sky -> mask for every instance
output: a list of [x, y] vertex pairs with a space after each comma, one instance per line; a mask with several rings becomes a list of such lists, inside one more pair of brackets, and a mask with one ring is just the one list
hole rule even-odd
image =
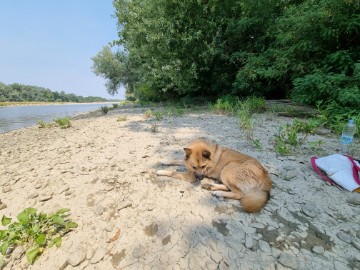
[[119, 89], [118, 95], [112, 96], [107, 93], [104, 79], [95, 75], [92, 71], [92, 58], [106, 45], [112, 41], [118, 39], [116, 19], [114, 15], [114, 9], [112, 5], [112, 0], [63, 0], [59, 1], [39, 0], [18, 0], [0, 1], [0, 82], [7, 84], [17, 83], [48, 88], [52, 91], [62, 91], [82, 96], [97, 96], [112, 99], [124, 99], [124, 89]]

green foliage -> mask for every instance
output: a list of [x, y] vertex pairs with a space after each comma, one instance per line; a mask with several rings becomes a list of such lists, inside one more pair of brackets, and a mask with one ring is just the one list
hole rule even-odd
[[120, 38], [112, 44], [120, 46], [118, 51], [105, 47], [94, 59], [93, 71], [107, 80], [108, 92], [115, 93], [120, 85], [125, 85], [128, 98], [154, 101], [177, 100], [187, 97], [212, 97], [216, 99], [222, 97], [216, 105], [218, 109], [231, 113], [232, 101], [222, 98], [227, 95], [240, 97], [255, 96], [263, 96], [273, 98], [291, 98], [296, 101], [312, 105], [319, 101], [330, 108], [334, 108], [342, 113], [360, 106], [360, 52], [359, 48], [360, 18], [360, 6], [357, 0], [322, 0], [254, 1], [250, 0], [206, 1], [151, 0], [114, 0], [114, 4]]
[[39, 126], [39, 128], [50, 128], [56, 126], [60, 127], [62, 129], [70, 128], [71, 127], [71, 123], [69, 118], [65, 117], [66, 118], [56, 118], [53, 123], [47, 123], [42, 120], [38, 120], [37, 123]]
[[71, 123], [69, 118], [65, 117], [66, 118], [58, 118], [54, 119], [54, 122], [62, 129], [70, 128], [71, 127]]
[[39, 128], [47, 128], [52, 126], [54, 124], [48, 123], [46, 123], [46, 122], [42, 120], [38, 120], [37, 123], [39, 126]]
[[109, 107], [107, 106], [101, 106], [101, 110], [102, 114], [106, 115], [108, 113], [109, 109]]
[[63, 236], [74, 228], [77, 228], [77, 223], [70, 221], [68, 217], [70, 209], [65, 208], [61, 209], [54, 213], [49, 215], [42, 212], [38, 214], [36, 208], [27, 208], [16, 216], [18, 221], [12, 221], [12, 219], [3, 215], [1, 222], [3, 226], [7, 226], [7, 228], [0, 231], [0, 257], [0, 268], [4, 262], [5, 264], [5, 260], [4, 256], [10, 253], [15, 247], [20, 245], [24, 246], [27, 260], [30, 264], [33, 264], [37, 257], [43, 253], [45, 248], [54, 246], [59, 247], [61, 246], [61, 237]]
[[215, 104], [211, 106], [212, 109], [219, 112], [223, 112], [233, 114], [239, 109], [239, 105], [240, 101], [237, 97], [230, 95], [224, 95], [226, 96], [222, 96], [218, 99], [217, 99]]
[[223, 112], [232, 114], [237, 116], [240, 121], [241, 128], [246, 132], [246, 137], [251, 140], [253, 140], [253, 132], [252, 115], [255, 113], [260, 113], [266, 111], [266, 103], [264, 98], [252, 97], [247, 98], [242, 101], [237, 97], [230, 95], [225, 95], [216, 100], [215, 104], [210, 104], [209, 108], [218, 112]]
[[257, 149], [262, 150], [263, 148], [263, 146], [260, 140], [258, 139], [253, 139], [252, 141], [254, 145]]
[[146, 114], [144, 114], [146, 118], [149, 118], [153, 116], [154, 114], [154, 112], [150, 109], [149, 109], [144, 113]]
[[97, 102], [106, 101], [105, 98], [91, 96], [87, 97], [78, 96], [74, 94], [68, 94], [63, 91], [59, 92], [54, 92], [48, 89], [40, 87], [18, 84], [16, 83], [8, 85], [0, 82], [0, 102]]
[[109, 94], [113, 95], [117, 93], [120, 86], [123, 84], [125, 85], [129, 83], [129, 75], [127, 70], [125, 60], [126, 62], [126, 57], [124, 52], [120, 51], [112, 52], [110, 46], [105, 46], [96, 56], [92, 58], [93, 64], [92, 69], [95, 74], [102, 77], [106, 79], [106, 87]]
[[[317, 105], [320, 114], [319, 115], [318, 121], [325, 126], [334, 131], [338, 134], [340, 134], [344, 126], [350, 118], [353, 118], [355, 123], [357, 127], [360, 126], [360, 112], [355, 108], [345, 108], [338, 105], [335, 101], [325, 104], [322, 102], [318, 102]], [[359, 128], [358, 128], [354, 136], [359, 136], [360, 132]]]
[[320, 125], [320, 123], [317, 119], [313, 119], [307, 122], [296, 119], [290, 124], [288, 124], [279, 127], [275, 136], [275, 149], [278, 154], [283, 155], [289, 154], [293, 150], [298, 147], [305, 142], [307, 136], [315, 132]]

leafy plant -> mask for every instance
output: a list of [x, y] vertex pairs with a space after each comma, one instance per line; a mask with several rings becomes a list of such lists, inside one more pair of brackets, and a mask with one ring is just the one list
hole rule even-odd
[[163, 116], [161, 112], [154, 112], [155, 119], [158, 121], [162, 120], [163, 118]]
[[322, 140], [318, 140], [310, 142], [309, 141], [309, 146], [312, 151], [318, 153], [323, 147], [324, 141]]
[[69, 118], [56, 118], [58, 119], [54, 119], [54, 121], [59, 127], [63, 129], [68, 128], [72, 127], [71, 126], [71, 123]]
[[258, 139], [253, 139], [252, 141], [256, 148], [260, 150], [264, 149], [263, 148], [263, 146], [260, 140]]
[[115, 103], [113, 104], [112, 105], [113, 110], [114, 109], [118, 108], [119, 104]]
[[145, 118], [149, 118], [153, 116], [154, 114], [152, 110], [150, 109], [148, 109], [145, 113]]
[[77, 223], [70, 221], [68, 217], [70, 209], [66, 208], [61, 209], [54, 213], [49, 215], [42, 212], [38, 214], [36, 208], [27, 208], [16, 216], [18, 221], [12, 221], [12, 219], [3, 215], [1, 222], [3, 226], [7, 227], [6, 229], [0, 230], [0, 252], [2, 256], [0, 254], [0, 267], [6, 262], [4, 256], [10, 253], [18, 245], [24, 246], [27, 260], [30, 264], [33, 264], [37, 257], [41, 255], [45, 248], [54, 246], [61, 247], [62, 237], [63, 236], [74, 228], [77, 228]]
[[150, 129], [152, 133], [157, 133], [159, 131], [159, 127], [157, 123], [156, 123], [152, 124], [152, 125]]
[[307, 136], [315, 132], [319, 125], [319, 121], [315, 119], [306, 122], [295, 119], [291, 124], [287, 124], [279, 127], [276, 135], [275, 136], [275, 148], [276, 152], [282, 155], [290, 153], [291, 148], [295, 148], [301, 145], [305, 141]]
[[109, 109], [109, 107], [107, 106], [101, 106], [101, 112], [105, 115], [108, 113]]

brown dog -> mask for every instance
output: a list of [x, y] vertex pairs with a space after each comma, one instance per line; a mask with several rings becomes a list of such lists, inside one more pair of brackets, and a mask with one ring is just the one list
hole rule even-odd
[[221, 146], [202, 139], [192, 141], [185, 149], [185, 158], [183, 162], [179, 161], [173, 161], [164, 165], [179, 165], [184, 164], [188, 171], [184, 173], [173, 171], [169, 171], [161, 170], [157, 172], [157, 175], [167, 176], [190, 182], [201, 180], [205, 177], [218, 181], [219, 184], [204, 185], [202, 187], [213, 191], [213, 196], [240, 200], [243, 209], [247, 212], [258, 212], [262, 209], [269, 199], [271, 186], [271, 180], [269, 174], [257, 160], [251, 157], [236, 151]]

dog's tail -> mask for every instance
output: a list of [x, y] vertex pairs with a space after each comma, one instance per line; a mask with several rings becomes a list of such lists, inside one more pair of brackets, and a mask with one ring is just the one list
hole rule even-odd
[[240, 201], [242, 208], [247, 212], [251, 213], [255, 212], [259, 212], [265, 205], [269, 199], [270, 195], [270, 191], [256, 190], [252, 190], [245, 194], [244, 196]]

